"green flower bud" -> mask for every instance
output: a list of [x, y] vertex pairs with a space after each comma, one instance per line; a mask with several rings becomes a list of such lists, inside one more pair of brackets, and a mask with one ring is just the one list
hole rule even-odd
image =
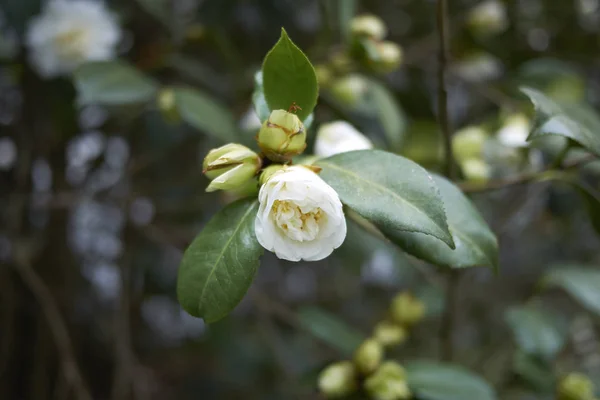
[[210, 151], [204, 160], [203, 165], [203, 173], [212, 181], [205, 191], [210, 192], [220, 190], [229, 190], [241, 187], [249, 180], [254, 177], [261, 167], [261, 161], [259, 156], [254, 152], [245, 146], [238, 144], [228, 144], [219, 148]]
[[338, 101], [348, 105], [355, 105], [365, 94], [368, 88], [367, 81], [359, 75], [350, 74], [343, 78], [338, 79], [334, 81], [331, 88], [331, 92]]
[[387, 29], [385, 23], [378, 17], [374, 15], [366, 14], [364, 15], [360, 15], [355, 17], [351, 20], [350, 29], [352, 35], [358, 37], [365, 37], [377, 40], [383, 39], [387, 33]]
[[320, 88], [321, 87], [327, 87], [331, 82], [333, 78], [333, 74], [329, 67], [325, 66], [327, 65], [319, 65], [315, 66], [315, 71]]
[[377, 368], [381, 362], [384, 354], [382, 345], [376, 339], [367, 339], [357, 349], [354, 354], [354, 362], [358, 370], [365, 375], [372, 373]]
[[264, 122], [258, 134], [258, 144], [261, 149], [269, 159], [278, 162], [287, 162], [294, 156], [303, 152], [306, 147], [306, 134], [304, 126], [302, 122], [297, 115], [284, 110], [273, 110], [267, 121]]
[[478, 183], [484, 183], [488, 181], [491, 177], [492, 171], [490, 165], [480, 158], [473, 158], [462, 161], [460, 164], [461, 169], [466, 180], [471, 182]]
[[262, 185], [268, 181], [272, 175], [279, 171], [283, 170], [287, 167], [286, 166], [279, 164], [273, 164], [263, 169], [260, 175], [259, 180], [259, 184]]
[[392, 300], [391, 307], [391, 317], [392, 321], [398, 324], [409, 326], [419, 322], [424, 317], [425, 311], [425, 304], [413, 296], [409, 293], [405, 292], [398, 295]]
[[343, 51], [338, 51], [331, 56], [329, 64], [334, 72], [341, 75], [346, 74], [353, 68], [353, 61], [347, 52]]
[[393, 361], [387, 361], [382, 364], [373, 374], [366, 379], [364, 385], [365, 389], [373, 400], [402, 400], [411, 398], [411, 393], [406, 380], [406, 375], [403, 367], [399, 364]]
[[594, 400], [594, 386], [591, 380], [585, 375], [577, 373], [570, 373], [559, 382], [558, 387], [558, 400]]
[[379, 43], [375, 44], [375, 58], [371, 60], [371, 64], [374, 70], [381, 73], [388, 73], [398, 68], [402, 61], [402, 48], [395, 43], [390, 41], [384, 41]]
[[487, 132], [482, 127], [474, 126], [470, 126], [460, 130], [453, 135], [452, 140], [452, 145], [454, 156], [459, 162], [465, 160], [482, 156], [484, 145], [488, 137]]
[[398, 345], [402, 343], [406, 340], [407, 336], [407, 332], [403, 327], [393, 323], [389, 321], [384, 321], [379, 323], [375, 326], [373, 335], [374, 339], [378, 341], [382, 346], [391, 346]]
[[318, 379], [318, 383], [319, 391], [328, 398], [337, 398], [344, 397], [355, 391], [357, 387], [356, 382], [356, 373], [354, 365], [349, 361], [342, 361], [330, 365], [321, 372]]
[[157, 100], [157, 105], [163, 117], [166, 121], [175, 123], [180, 121], [180, 116], [179, 112], [177, 108], [175, 94], [173, 88], [164, 88], [158, 93]]
[[487, 0], [475, 6], [468, 14], [467, 23], [474, 34], [484, 36], [496, 34], [505, 30], [508, 26], [508, 19], [506, 7], [500, 0]]

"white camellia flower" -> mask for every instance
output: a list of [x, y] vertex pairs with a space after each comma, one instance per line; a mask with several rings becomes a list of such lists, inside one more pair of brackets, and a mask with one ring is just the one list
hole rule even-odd
[[113, 16], [101, 1], [83, 0], [50, 0], [46, 5], [41, 15], [33, 18], [28, 27], [26, 43], [29, 48], [31, 61], [39, 74], [45, 77], [51, 77], [68, 74], [84, 62], [107, 60], [114, 58], [115, 54], [115, 47], [121, 38], [121, 31]]
[[314, 261], [324, 259], [343, 243], [347, 229], [341, 202], [336, 192], [315, 173], [303, 166], [290, 166], [276, 172], [270, 176], [260, 189], [259, 198], [260, 205], [255, 222], [255, 233], [260, 244], [266, 249], [276, 254], [278, 258], [293, 261]]
[[315, 144], [315, 154], [321, 157], [327, 157], [332, 155], [355, 150], [372, 149], [373, 145], [371, 141], [346, 121], [335, 121], [333, 122], [321, 125], [317, 133]]

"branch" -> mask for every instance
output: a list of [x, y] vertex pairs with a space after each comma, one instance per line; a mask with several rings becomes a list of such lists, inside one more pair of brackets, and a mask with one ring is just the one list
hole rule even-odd
[[58, 306], [49, 289], [32, 267], [26, 256], [16, 257], [15, 258], [16, 263], [15, 268], [25, 284], [33, 294], [40, 306], [49, 326], [62, 362], [64, 375], [66, 380], [75, 391], [79, 400], [92, 400], [92, 397], [84, 381], [76, 361], [72, 347], [66, 324], [61, 315]]

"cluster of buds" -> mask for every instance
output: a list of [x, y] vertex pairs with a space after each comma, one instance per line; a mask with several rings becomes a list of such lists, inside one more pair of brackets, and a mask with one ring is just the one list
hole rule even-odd
[[599, 400], [594, 394], [594, 384], [587, 376], [577, 373], [570, 373], [559, 381], [557, 392], [557, 399], [560, 400]]
[[[273, 110], [269, 117], [262, 125], [257, 135], [258, 145], [262, 151], [261, 156], [242, 144], [231, 143], [210, 151], [205, 158], [203, 164], [203, 172], [211, 181], [206, 190], [210, 192], [218, 190], [223, 190], [227, 191], [238, 190], [252, 183], [256, 187], [259, 183], [256, 178], [262, 177], [263, 184], [267, 176], [278, 170], [291, 161], [292, 157], [302, 153], [306, 147], [306, 133], [304, 125], [297, 115], [292, 112], [298, 107], [293, 104], [289, 111], [283, 110]], [[163, 104], [169, 103], [170, 95], [166, 93], [163, 100]], [[271, 165], [263, 169], [265, 157]]]
[[408, 385], [404, 368], [397, 362], [385, 359], [385, 349], [393, 346], [397, 346], [405, 342], [410, 328], [423, 319], [425, 312], [425, 307], [422, 302], [408, 293], [400, 293], [391, 302], [388, 318], [376, 324], [372, 336], [364, 341], [355, 351], [352, 361], [342, 361], [331, 364], [321, 372], [318, 383], [320, 392], [328, 398], [342, 398], [356, 392], [361, 386], [371, 399], [378, 400], [401, 400], [410, 399], [412, 395]]
[[384, 40], [388, 32], [386, 25], [380, 18], [374, 15], [366, 14], [354, 17], [350, 23], [350, 40], [348, 45], [331, 54], [328, 61], [315, 67], [320, 87], [330, 89], [335, 98], [345, 104], [353, 105], [365, 93], [368, 83], [359, 75], [354, 73], [361, 65], [373, 72], [384, 74], [393, 71], [399, 67], [402, 61], [402, 48], [394, 42]]

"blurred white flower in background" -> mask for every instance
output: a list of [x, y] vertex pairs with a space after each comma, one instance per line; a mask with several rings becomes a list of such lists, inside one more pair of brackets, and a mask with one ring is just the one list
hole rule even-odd
[[315, 154], [321, 157], [327, 157], [332, 155], [355, 150], [372, 149], [373, 145], [371, 141], [349, 123], [345, 121], [336, 121], [321, 125], [317, 133], [315, 144]]
[[514, 114], [507, 117], [503, 125], [497, 133], [498, 140], [504, 145], [508, 147], [526, 147], [530, 144], [527, 141], [531, 128], [529, 120], [524, 114]]
[[108, 60], [115, 57], [115, 49], [121, 37], [121, 31], [114, 17], [102, 2], [89, 0], [51, 0], [44, 8], [41, 15], [34, 17], [28, 27], [26, 42], [30, 52], [30, 58], [34, 67], [41, 76], [48, 77], [53, 77], [70, 73], [81, 64], [88, 61], [95, 61]]
[[509, 22], [506, 7], [500, 0], [487, 0], [477, 5], [470, 11], [467, 19], [470, 27], [476, 32], [482, 34], [494, 34], [502, 32], [508, 27]]

